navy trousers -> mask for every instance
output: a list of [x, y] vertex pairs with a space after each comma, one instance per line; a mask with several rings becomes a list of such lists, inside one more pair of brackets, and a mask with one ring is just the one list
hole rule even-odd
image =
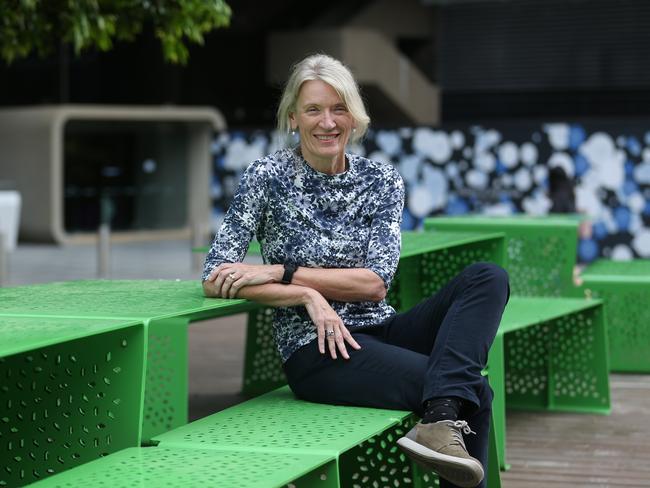
[[[476, 263], [466, 268], [436, 293], [406, 312], [395, 315], [383, 323], [370, 327], [349, 329], [361, 347], [359, 351], [348, 347], [350, 360], [333, 359], [327, 354], [320, 354], [315, 341], [299, 349], [285, 362], [284, 367], [291, 389], [299, 398], [321, 403], [395, 409], [412, 411], [421, 416], [425, 400], [433, 398], [454, 396], [464, 400], [460, 419], [466, 420], [476, 435], [464, 435], [468, 452], [483, 464], [486, 476], [481, 486], [486, 486], [488, 446], [492, 393], [486, 379], [481, 373], [487, 363], [488, 351], [495, 337], [509, 295], [508, 274], [500, 267], [487, 263]], [[441, 479], [441, 487], [454, 486]]]

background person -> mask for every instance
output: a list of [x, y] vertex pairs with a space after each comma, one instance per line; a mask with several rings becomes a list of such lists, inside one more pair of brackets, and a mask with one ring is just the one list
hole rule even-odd
[[[507, 275], [499, 266], [483, 263], [470, 265], [438, 292], [405, 313], [397, 314], [384, 300], [399, 261], [404, 188], [401, 177], [393, 166], [344, 152], [348, 142], [361, 139], [370, 122], [351, 72], [333, 57], [314, 54], [293, 67], [278, 108], [278, 128], [281, 133], [300, 132], [299, 147], [282, 149], [252, 163], [245, 171], [238, 190], [208, 254], [203, 275], [203, 285], [206, 296], [247, 298], [276, 308], [274, 334], [291, 390], [300, 398], [315, 402], [410, 410], [421, 416], [423, 421], [397, 442], [410, 456], [434, 470], [443, 478], [442, 485], [484, 486], [492, 392], [482, 373], [508, 297]], [[252, 265], [241, 263], [254, 233], [260, 243], [265, 265]]]

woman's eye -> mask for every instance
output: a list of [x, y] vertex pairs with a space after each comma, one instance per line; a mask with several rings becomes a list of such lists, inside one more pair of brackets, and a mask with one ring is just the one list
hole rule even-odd
[[315, 107], [309, 107], [307, 110], [307, 112], [316, 112], [319, 110]]

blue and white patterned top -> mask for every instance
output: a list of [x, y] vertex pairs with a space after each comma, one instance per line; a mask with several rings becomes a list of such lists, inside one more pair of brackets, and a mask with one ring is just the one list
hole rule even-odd
[[[293, 263], [298, 266], [317, 268], [368, 268], [380, 276], [388, 290], [398, 264], [401, 241], [400, 229], [404, 198], [404, 186], [401, 176], [392, 165], [373, 161], [356, 155], [346, 154], [348, 169], [343, 173], [330, 175], [318, 172], [306, 163], [297, 149], [283, 149], [252, 163], [243, 174], [240, 185], [205, 261], [203, 281], [213, 268], [224, 262], [241, 262], [246, 254], [250, 240], [256, 234], [265, 264]], [[316, 328], [303, 306], [277, 308], [274, 323], [275, 337], [283, 362], [295, 351], [317, 338]], [[385, 300], [380, 303], [328, 301], [348, 328], [378, 324], [396, 312]]]

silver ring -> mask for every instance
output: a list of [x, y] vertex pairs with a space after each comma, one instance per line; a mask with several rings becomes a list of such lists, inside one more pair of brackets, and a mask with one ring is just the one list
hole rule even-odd
[[234, 280], [235, 273], [230, 273], [228, 276], [229, 279]]
[[335, 335], [335, 331], [333, 330], [329, 330], [325, 332], [326, 337], [334, 336]]

